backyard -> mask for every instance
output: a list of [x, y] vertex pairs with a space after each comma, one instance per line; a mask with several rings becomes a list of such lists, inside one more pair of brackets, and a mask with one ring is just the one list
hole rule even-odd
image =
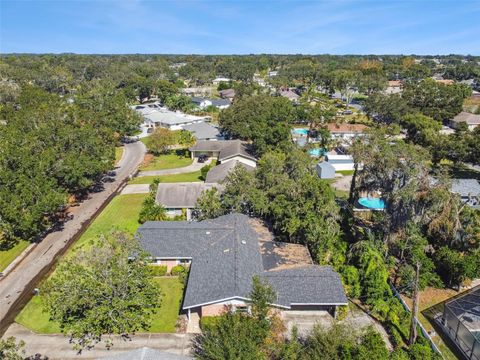
[[187, 182], [203, 182], [201, 170], [193, 172], [159, 176], [147, 176], [137, 177], [129, 181], [128, 184], [151, 184], [155, 178], [160, 179], [160, 182], [164, 183]]
[[143, 165], [140, 167], [140, 171], [160, 170], [177, 168], [184, 167], [191, 165], [193, 161], [190, 157], [185, 149], [179, 150], [172, 150], [170, 153], [157, 156], [153, 156], [152, 154], [147, 154], [144, 161]]

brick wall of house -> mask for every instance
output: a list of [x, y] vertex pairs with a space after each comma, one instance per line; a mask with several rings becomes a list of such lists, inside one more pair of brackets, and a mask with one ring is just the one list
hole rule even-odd
[[227, 307], [225, 305], [221, 304], [214, 304], [210, 305], [202, 306], [201, 311], [201, 316], [216, 316], [220, 315], [226, 311], [227, 311]]

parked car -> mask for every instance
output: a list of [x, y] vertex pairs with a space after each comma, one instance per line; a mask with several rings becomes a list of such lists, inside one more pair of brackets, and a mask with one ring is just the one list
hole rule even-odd
[[208, 156], [206, 155], [200, 155], [198, 158], [198, 163], [202, 163], [206, 162], [206, 161], [208, 158]]

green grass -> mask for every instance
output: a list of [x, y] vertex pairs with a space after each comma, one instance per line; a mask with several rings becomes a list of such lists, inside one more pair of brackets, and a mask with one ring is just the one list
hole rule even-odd
[[148, 194], [129, 194], [127, 195], [119, 195], [114, 198], [88, 228], [86, 231], [74, 245], [73, 250], [90, 243], [101, 235], [109, 232], [112, 230], [118, 230], [126, 232], [133, 235], [136, 231], [139, 225], [138, 218], [142, 203]]
[[177, 150], [167, 154], [154, 157], [149, 164], [140, 168], [141, 171], [161, 170], [166, 169], [170, 169], [184, 167], [191, 165], [193, 161], [190, 157], [185, 157], [185, 150]]
[[14, 321], [37, 333], [46, 334], [52, 334], [61, 332], [59, 324], [50, 320], [50, 315], [43, 311], [43, 297], [40, 295], [35, 295], [30, 301], [23, 309]]
[[151, 327], [149, 328], [148, 332], [153, 333], [171, 333], [175, 332], [175, 328], [180, 308], [183, 295], [183, 285], [177, 277], [163, 277], [155, 279], [161, 289], [162, 295], [162, 299], [161, 306], [155, 315], [153, 315]]
[[124, 149], [123, 146], [119, 146], [115, 148], [115, 165], [118, 164], [118, 163], [120, 160], [122, 158]]
[[27, 248], [30, 243], [29, 242], [24, 240], [20, 240], [16, 245], [11, 248], [7, 250], [0, 250], [0, 271], [2, 271], [15, 259]]
[[339, 170], [341, 171], [336, 171], [336, 173], [339, 173], [345, 176], [352, 175], [353, 175], [354, 171], [355, 170]]
[[[161, 290], [162, 296], [161, 306], [153, 316], [151, 326], [147, 332], [154, 333], [174, 333], [183, 295], [183, 285], [177, 277], [160, 277], [162, 278], [154, 278]], [[37, 333], [42, 334], [53, 334], [61, 332], [59, 324], [50, 320], [49, 314], [44, 311], [43, 297], [40, 295], [35, 295], [15, 319], [16, 322]]]
[[159, 178], [162, 183], [188, 182], [196, 182], [203, 181], [201, 177], [201, 171], [199, 171], [188, 173], [175, 174], [171, 175], [155, 176], [149, 176], [137, 177], [128, 182], [130, 184], [151, 184], [155, 178]]

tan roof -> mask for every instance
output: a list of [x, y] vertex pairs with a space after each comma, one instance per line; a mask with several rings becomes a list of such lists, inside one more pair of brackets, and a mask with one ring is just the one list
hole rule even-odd
[[464, 122], [468, 124], [466, 125], [480, 125], [480, 115], [470, 113], [461, 111], [461, 113], [454, 117], [453, 122], [457, 123]]
[[438, 83], [446, 85], [450, 85], [454, 84], [454, 80], [448, 79], [436, 79], [435, 81]]
[[331, 124], [327, 124], [326, 128], [331, 132], [329, 133], [362, 133], [368, 128], [366, 125], [360, 124], [353, 124], [343, 123], [339, 124], [329, 123]]
[[388, 81], [388, 86], [391, 87], [401, 87], [403, 85], [402, 81], [398, 80], [391, 80], [393, 81]]

